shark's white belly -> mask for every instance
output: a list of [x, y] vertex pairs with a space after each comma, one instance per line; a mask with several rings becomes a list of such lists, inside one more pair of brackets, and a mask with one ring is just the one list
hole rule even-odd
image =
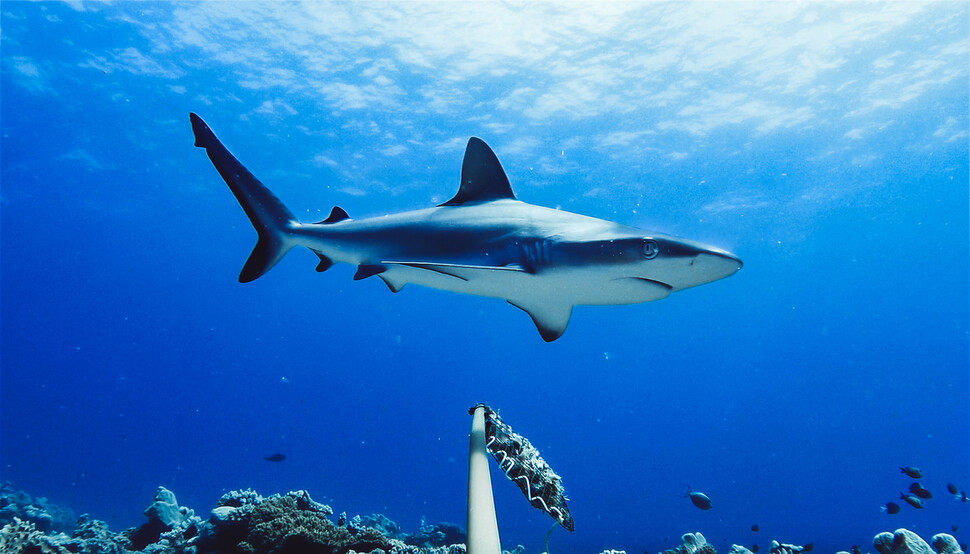
[[391, 265], [380, 276], [395, 290], [408, 283], [443, 290], [481, 296], [501, 298], [517, 303], [551, 302], [572, 305], [609, 305], [642, 303], [661, 299], [669, 295], [669, 288], [651, 281], [636, 278], [603, 276], [592, 280], [590, 272], [574, 269], [548, 270], [533, 274], [522, 271], [499, 269], [489, 269], [449, 268], [449, 274], [403, 265]]

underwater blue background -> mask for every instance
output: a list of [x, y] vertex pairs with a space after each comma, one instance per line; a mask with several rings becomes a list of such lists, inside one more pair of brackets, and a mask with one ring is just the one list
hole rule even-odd
[[[701, 531], [719, 551], [734, 543], [813, 542], [819, 552], [870, 546], [874, 533], [904, 526], [926, 537], [958, 525], [957, 540], [968, 542], [970, 506], [946, 495], [946, 482], [970, 489], [968, 53], [968, 4], [963, 2], [801, 4], [559, 3], [20, 3], [2, 3], [2, 347], [0, 479], [121, 528], [138, 524], [158, 484], [204, 515], [227, 490], [251, 487], [266, 495], [300, 488], [349, 515], [381, 512], [413, 532], [424, 520], [464, 523], [469, 406], [485, 401], [532, 442], [563, 479], [577, 531], [552, 533], [552, 552], [649, 551], [675, 547], [684, 532]], [[244, 286], [235, 281], [256, 236], [234, 198], [192, 138], [187, 113], [197, 111], [233, 153], [304, 221], [320, 220], [337, 204], [356, 218], [427, 207], [453, 196], [467, 137], [480, 136], [495, 150], [519, 199], [729, 248], [744, 260], [744, 269], [730, 278], [645, 305], [577, 308], [565, 336], [546, 345], [526, 315], [501, 301], [409, 286], [395, 296], [377, 279], [352, 282], [353, 268], [342, 265], [318, 275], [311, 251], [294, 251], [266, 276]], [[540, 551], [549, 520], [491, 465], [502, 544]], [[918, 465], [935, 497], [919, 512], [897, 500], [910, 481], [897, 468]], [[701, 512], [682, 496], [688, 485], [711, 496], [714, 508]], [[890, 517], [879, 506], [894, 500], [904, 508]], [[281, 464], [262, 460], [276, 451], [288, 456]]]

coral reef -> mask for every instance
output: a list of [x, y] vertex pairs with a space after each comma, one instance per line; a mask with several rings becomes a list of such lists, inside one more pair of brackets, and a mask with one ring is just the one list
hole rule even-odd
[[[264, 497], [252, 490], [236, 490], [222, 496], [206, 521], [195, 515], [193, 510], [179, 505], [173, 492], [160, 486], [144, 513], [147, 522], [119, 533], [112, 532], [104, 522], [83, 515], [69, 524], [70, 512], [51, 504], [45, 498], [34, 498], [3, 483], [0, 493], [0, 553], [47, 554], [250, 554], [465, 554], [465, 534], [458, 526], [448, 523], [422, 524], [417, 534], [404, 532], [397, 524], [381, 514], [348, 517], [343, 513], [333, 522], [333, 510], [328, 506], [314, 501], [306, 491], [296, 491]], [[932, 536], [931, 545], [907, 529], [899, 529], [892, 533], [880, 533], [872, 541], [879, 554], [964, 554], [953, 535], [942, 533]], [[661, 554], [717, 554], [701, 533], [687, 533], [681, 537], [681, 545]], [[771, 541], [771, 554], [805, 554], [811, 547]], [[729, 554], [752, 554], [749, 549], [733, 544]], [[518, 546], [502, 554], [523, 554], [525, 548]], [[605, 550], [600, 554], [626, 554], [621, 550]]]
[[36, 530], [45, 533], [68, 532], [73, 529], [76, 517], [71, 511], [50, 503], [43, 497], [33, 497], [21, 491], [14, 490], [8, 482], [2, 482], [0, 486], [0, 527], [13, 522], [14, 517], [18, 517], [21, 521], [33, 523]]
[[666, 550], [661, 554], [716, 554], [714, 547], [708, 543], [704, 536], [699, 532], [695, 533], [688, 533], [682, 536], [681, 541], [682, 545], [674, 549]]
[[[906, 529], [901, 528], [892, 533], [884, 532], [877, 535], [873, 540], [873, 545], [880, 554], [933, 554], [933, 550], [921, 537]], [[940, 554], [963, 554], [961, 549], [955, 538], [948, 534], [940, 533], [932, 537], [933, 548]]]

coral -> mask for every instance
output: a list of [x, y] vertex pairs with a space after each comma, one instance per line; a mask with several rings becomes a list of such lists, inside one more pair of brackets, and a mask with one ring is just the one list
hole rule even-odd
[[743, 546], [735, 544], [732, 544], [729, 554], [754, 554], [750, 550]]
[[112, 533], [105, 522], [98, 520], [90, 520], [87, 514], [83, 514], [75, 526], [68, 548], [75, 552], [105, 554], [123, 554], [127, 551], [133, 549], [127, 535], [120, 533]]
[[33, 523], [36, 529], [42, 533], [61, 532], [70, 532], [73, 528], [76, 517], [71, 511], [59, 506], [52, 504], [44, 497], [33, 497], [21, 491], [14, 490], [8, 482], [3, 482], [0, 486], [0, 526], [13, 522], [14, 517]]
[[240, 507], [248, 505], [259, 505], [264, 500], [261, 496], [250, 488], [245, 490], [237, 490], [224, 494], [217, 503], [217, 507]]
[[335, 526], [327, 517], [333, 513], [329, 507], [312, 500], [306, 491], [295, 491], [282, 496], [275, 495], [255, 504], [244, 505], [236, 509], [241, 514], [223, 513], [216, 519], [210, 516], [210, 522], [215, 526], [199, 544], [199, 552], [245, 552], [275, 554], [301, 553], [340, 554], [352, 551], [369, 552], [379, 549], [387, 551], [403, 545], [386, 537], [378, 530], [366, 527], [355, 529]]
[[914, 533], [906, 529], [901, 528], [892, 533], [884, 532], [877, 535], [873, 540], [873, 545], [880, 554], [933, 554], [933, 552], [924, 540]]
[[33, 522], [23, 520], [15, 516], [11, 522], [6, 524], [0, 531], [0, 552], [50, 554], [70, 554], [68, 550], [59, 544], [61, 538], [66, 538], [66, 535], [61, 534], [50, 536], [37, 529]]
[[438, 546], [444, 546], [454, 544], [464, 544], [466, 539], [464, 531], [457, 525], [445, 522], [432, 525], [424, 525], [419, 529], [419, 533], [411, 535], [405, 533], [401, 538], [406, 544], [411, 545], [428, 548]]
[[[193, 510], [185, 507], [179, 507], [174, 493], [160, 486], [156, 491], [152, 504], [143, 513], [149, 521], [137, 528], [129, 529], [126, 533], [131, 542], [131, 548], [135, 550], [166, 552], [180, 552], [192, 547], [201, 532], [201, 519], [195, 515]], [[156, 545], [149, 549], [149, 545]]]
[[401, 530], [399, 525], [382, 514], [373, 514], [361, 517], [361, 524], [366, 527], [370, 527], [381, 531], [382, 533], [391, 538], [401, 538]]
[[943, 533], [932, 536], [931, 542], [932, 546], [940, 554], [964, 554], [957, 540], [951, 535]]
[[716, 554], [714, 547], [708, 543], [703, 535], [699, 532], [695, 533], [687, 533], [681, 537], [682, 545], [674, 549], [664, 551], [663, 554]]
[[[336, 526], [327, 518], [334, 513], [330, 507], [312, 500], [305, 490], [264, 498], [251, 490], [229, 492], [222, 497], [205, 523], [188, 508], [179, 506], [174, 494], [163, 487], [158, 488], [150, 505], [144, 512], [148, 522], [120, 533], [112, 533], [105, 523], [82, 515], [73, 528], [72, 534], [47, 532], [36, 522], [15, 515], [25, 512], [36, 516], [48, 507], [45, 500], [32, 498], [5, 486], [1, 491], [10, 519], [0, 530], [0, 552], [27, 554], [129, 554], [136, 551], [145, 554], [346, 554], [356, 553], [391, 554], [465, 554], [465, 544], [447, 544], [451, 541], [464, 541], [464, 534], [458, 526], [446, 523], [425, 526], [415, 535], [401, 532], [396, 523], [381, 515], [355, 516], [347, 526]], [[50, 527], [55, 518], [39, 517], [41, 524]], [[415, 539], [419, 544], [404, 544], [403, 538]], [[522, 553], [520, 546], [510, 554]]]
[[782, 544], [774, 540], [771, 543], [770, 554], [798, 554], [804, 551], [805, 547], [792, 544]]

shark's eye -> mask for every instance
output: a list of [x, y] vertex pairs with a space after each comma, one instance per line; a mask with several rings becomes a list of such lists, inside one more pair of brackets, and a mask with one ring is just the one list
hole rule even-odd
[[652, 259], [656, 257], [659, 253], [659, 245], [655, 241], [651, 240], [645, 240], [642, 245], [641, 250], [643, 256], [647, 259]]

